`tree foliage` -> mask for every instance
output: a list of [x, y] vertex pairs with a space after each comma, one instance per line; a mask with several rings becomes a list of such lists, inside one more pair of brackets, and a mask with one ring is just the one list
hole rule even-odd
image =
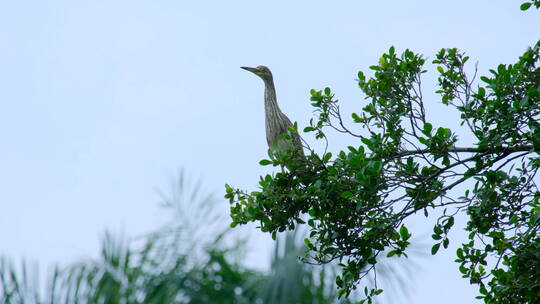
[[[49, 304], [74, 303], [83, 304], [116, 303], [137, 304], [230, 303], [245, 304], [312, 303], [323, 304], [338, 303], [336, 292], [328, 272], [300, 262], [297, 258], [305, 249], [292, 232], [276, 243], [276, 248], [269, 272], [246, 267], [242, 260], [243, 239], [230, 239], [230, 230], [222, 220], [223, 214], [211, 195], [204, 195], [199, 183], [193, 183], [181, 176], [174, 184], [172, 193], [162, 194], [163, 205], [175, 212], [172, 220], [161, 229], [141, 238], [130, 240], [107, 233], [102, 241], [100, 255], [94, 259], [81, 260], [71, 265], [56, 266], [43, 283], [37, 267], [25, 261], [18, 263], [6, 257], [0, 257], [0, 303], [11, 304]], [[352, 303], [343, 298], [339, 304]]]
[[531, 0], [533, 1], [528, 1], [523, 3], [520, 5], [520, 9], [524, 11], [527, 10], [533, 6], [537, 9], [539, 9], [540, 7], [540, 0]]
[[[407, 49], [399, 55], [392, 46], [371, 68], [372, 76], [358, 72], [358, 84], [368, 100], [361, 111], [350, 114], [355, 125], [347, 126], [339, 104], [330, 88], [310, 91], [315, 116], [303, 131], [326, 141], [329, 128], [350, 135], [352, 144], [334, 155], [329, 152], [317, 153], [313, 150], [303, 159], [272, 154], [260, 164], [291, 168], [301, 162], [302, 170], [283, 171], [260, 178], [260, 190], [249, 192], [226, 185], [226, 196], [231, 204], [232, 226], [258, 221], [261, 231], [275, 234], [306, 223], [311, 231], [305, 241], [308, 248], [304, 261], [321, 264], [338, 261], [342, 271], [335, 279], [341, 295], [348, 295], [368, 273], [373, 272], [383, 256], [394, 257], [406, 256], [412, 234], [406, 226], [406, 220], [415, 214], [434, 215], [432, 255], [449, 245], [449, 233], [454, 225], [456, 216], [466, 216], [468, 237], [456, 251], [456, 261], [463, 276], [479, 287], [479, 297], [487, 303], [533, 303], [540, 295], [540, 193], [535, 178], [540, 167], [540, 41], [523, 53], [515, 64], [501, 64], [476, 80], [476, 67], [473, 74], [466, 73], [469, 57], [457, 49], [441, 49], [432, 61], [438, 73], [436, 94], [443, 104], [459, 113], [464, 131], [459, 134], [429, 118], [422, 89], [422, 76], [426, 71], [426, 58]], [[368, 302], [383, 290], [375, 287], [363, 290]]]

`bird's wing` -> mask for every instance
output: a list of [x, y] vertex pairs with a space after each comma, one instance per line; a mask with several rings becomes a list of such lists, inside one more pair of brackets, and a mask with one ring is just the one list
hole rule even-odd
[[279, 127], [281, 127], [280, 134], [284, 134], [285, 133], [290, 135], [292, 139], [294, 144], [297, 148], [297, 149], [303, 153], [303, 147], [302, 149], [301, 139], [298, 133], [299, 132], [290, 132], [288, 129], [289, 126], [293, 126], [292, 122], [290, 120], [285, 114], [281, 113], [280, 112], [281, 118], [281, 120], [285, 123]]

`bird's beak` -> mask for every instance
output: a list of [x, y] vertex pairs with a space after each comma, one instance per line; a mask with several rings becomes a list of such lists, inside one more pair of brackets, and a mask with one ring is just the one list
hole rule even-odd
[[249, 71], [253, 73], [254, 73], [258, 70], [256, 68], [248, 67], [240, 67], [243, 69]]

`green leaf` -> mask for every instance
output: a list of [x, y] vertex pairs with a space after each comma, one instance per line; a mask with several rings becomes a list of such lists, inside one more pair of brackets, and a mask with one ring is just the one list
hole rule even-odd
[[266, 166], [272, 164], [272, 161], [265, 159], [264, 159], [260, 161], [259, 160], [259, 164], [263, 166]]
[[448, 156], [444, 156], [443, 159], [442, 164], [445, 166], [449, 166], [450, 164], [450, 160]]
[[382, 166], [382, 162], [379, 160], [377, 160], [372, 162], [372, 168], [377, 172], [379, 171]]
[[418, 141], [423, 144], [427, 146], [429, 146], [429, 142], [430, 143], [428, 139], [423, 137], [418, 137]]
[[408, 239], [410, 235], [408, 231], [408, 230], [405, 225], [402, 225], [399, 232], [402, 239], [406, 240]]
[[448, 248], [449, 243], [449, 239], [447, 238], [446, 237], [443, 241], [443, 246], [445, 249]]
[[324, 162], [322, 163], [327, 163], [330, 159], [332, 157], [332, 153], [330, 152], [326, 153], [323, 157], [322, 161]]
[[354, 156], [349, 159], [349, 165], [354, 168], [360, 168], [363, 164], [363, 159], [361, 157], [357, 156]]
[[526, 2], [520, 5], [520, 9], [523, 11], [527, 10], [531, 7], [532, 3], [530, 2]]
[[491, 84], [492, 80], [489, 78], [485, 76], [481, 76], [480, 79], [486, 83]]
[[346, 192], [343, 192], [341, 196], [346, 199], [347, 199], [353, 196], [353, 193], [349, 191], [344, 191]]
[[438, 244], [433, 245], [431, 249], [431, 254], [434, 255], [436, 254], [439, 249], [440, 245], [440, 243], [436, 243]]
[[398, 250], [392, 250], [387, 253], [387, 257], [391, 257], [397, 254], [398, 252]]
[[428, 136], [431, 134], [432, 126], [432, 124], [430, 123], [425, 123], [423, 127], [423, 133]]
[[454, 217], [452, 216], [448, 218], [448, 220], [444, 226], [446, 231], [447, 230], [450, 229], [454, 224]]
[[373, 144], [371, 140], [367, 138], [363, 137], [362, 136], [361, 141], [369, 147], [371, 147]]
[[477, 93], [477, 97], [479, 98], [483, 98], [485, 95], [485, 89], [483, 87], [479, 87]]
[[283, 133], [279, 135], [280, 139], [289, 140], [291, 140], [291, 136], [290, 135], [286, 133]]
[[437, 66], [437, 69], [440, 74], [444, 74], [444, 68], [443, 70], [442, 66]]
[[457, 258], [463, 259], [464, 257], [462, 248], [458, 248], [456, 252], [456, 255], [459, 257]]
[[331, 91], [329, 87], [326, 87], [324, 90], [325, 95], [329, 96], [331, 93]]
[[437, 129], [435, 137], [436, 136], [438, 138], [442, 139], [444, 138], [446, 133], [445, 128], [444, 128], [441, 127]]

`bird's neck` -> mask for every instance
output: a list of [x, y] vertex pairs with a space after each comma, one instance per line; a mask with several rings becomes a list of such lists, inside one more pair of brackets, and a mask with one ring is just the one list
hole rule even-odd
[[277, 102], [277, 98], [275, 89], [274, 84], [272, 80], [265, 82], [265, 109], [273, 114], [276, 114], [280, 112], [279, 106], [278, 106]]

